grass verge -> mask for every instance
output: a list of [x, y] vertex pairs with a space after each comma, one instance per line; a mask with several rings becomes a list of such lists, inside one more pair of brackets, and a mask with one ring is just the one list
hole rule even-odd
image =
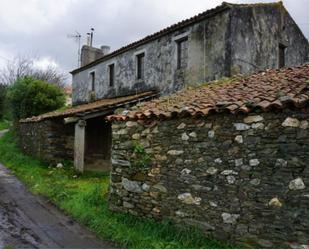
[[0, 123], [0, 130], [8, 129], [10, 126], [10, 122], [4, 119], [3, 121], [1, 118]]
[[81, 176], [76, 175], [71, 165], [68, 163], [62, 168], [58, 168], [47, 166], [38, 160], [32, 158], [23, 154], [17, 147], [12, 132], [7, 132], [0, 140], [0, 161], [13, 171], [15, 175], [28, 186], [31, 191], [37, 194], [43, 195], [49, 198], [60, 208], [76, 220], [85, 225], [95, 232], [98, 236], [106, 240], [110, 240], [125, 248], [136, 249], [234, 249], [236, 248], [205, 237], [200, 231], [192, 228], [182, 228], [176, 227], [170, 222], [156, 222], [150, 219], [144, 219], [126, 214], [114, 213], [108, 210], [107, 197], [109, 177], [103, 174], [88, 173]]

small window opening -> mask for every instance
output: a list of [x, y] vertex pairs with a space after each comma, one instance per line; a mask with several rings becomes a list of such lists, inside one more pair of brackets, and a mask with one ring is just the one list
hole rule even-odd
[[145, 53], [140, 53], [142, 54], [139, 54], [135, 57], [137, 57], [137, 78], [138, 80], [143, 79], [144, 79], [144, 65]]
[[95, 91], [95, 72], [91, 72], [90, 74], [91, 82], [91, 91]]
[[186, 37], [182, 39], [177, 41], [177, 69], [185, 68], [187, 66], [188, 50], [188, 37]]
[[115, 75], [114, 68], [115, 68], [114, 64], [110, 64], [112, 65], [109, 65], [109, 85], [110, 87], [114, 86], [114, 73]]
[[279, 60], [278, 64], [279, 68], [281, 68], [285, 66], [285, 54], [286, 46], [282, 45], [284, 44], [279, 44]]

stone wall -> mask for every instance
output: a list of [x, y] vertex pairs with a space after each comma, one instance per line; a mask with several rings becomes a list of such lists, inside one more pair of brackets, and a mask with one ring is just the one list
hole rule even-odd
[[248, 74], [258, 70], [264, 70], [270, 68], [277, 68], [279, 61], [279, 44], [285, 45], [285, 66], [294, 66], [302, 64], [309, 60], [309, 46], [308, 41], [287, 11], [280, 5], [276, 5], [268, 6], [266, 5], [262, 7], [252, 8], [245, 8], [241, 7], [232, 9], [230, 16], [231, 16], [230, 44], [231, 50], [231, 62], [230, 64], [232, 73], [239, 73]]
[[19, 129], [19, 133], [20, 145], [23, 151], [28, 154], [36, 157], [43, 160], [43, 161], [56, 163], [61, 162], [64, 160], [73, 160], [74, 154], [74, 124], [63, 124], [63, 118], [58, 118], [60, 119], [46, 120], [40, 122], [36, 122], [20, 123]]
[[202, 118], [186, 118], [161, 121], [156, 120], [146, 123], [138, 122], [114, 122], [113, 127], [113, 140], [111, 181], [109, 202], [111, 210], [131, 213], [135, 215], [159, 219], [170, 218], [177, 222], [197, 226], [217, 238], [256, 248], [308, 248], [309, 202], [308, 188], [309, 184], [309, 109], [300, 111], [292, 110], [276, 113], [263, 113], [246, 116], [236, 116], [229, 114], [220, 114]]

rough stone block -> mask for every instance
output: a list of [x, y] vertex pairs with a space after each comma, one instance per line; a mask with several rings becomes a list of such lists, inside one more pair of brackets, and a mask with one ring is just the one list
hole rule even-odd
[[287, 117], [282, 124], [283, 127], [299, 127], [300, 123], [300, 121], [299, 120], [295, 118]]
[[306, 188], [306, 187], [302, 179], [302, 178], [299, 177], [295, 179], [291, 181], [290, 181], [289, 185], [289, 189], [292, 190], [301, 190]]
[[244, 122], [247, 123], [255, 123], [263, 121], [264, 119], [262, 116], [258, 115], [254, 115], [252, 116], [246, 116], [248, 117], [244, 118]]
[[173, 156], [177, 156], [182, 154], [185, 152], [181, 150], [170, 150], [166, 153]]
[[235, 214], [225, 213], [225, 212], [221, 214], [221, 216], [223, 220], [224, 223], [229, 224], [234, 224], [238, 221], [237, 220], [240, 216], [239, 214]]
[[124, 188], [125, 189], [130, 192], [139, 193], [143, 192], [141, 186], [141, 184], [139, 182], [135, 181], [131, 181], [128, 179], [123, 177], [122, 180], [122, 185]]
[[177, 198], [182, 202], [186, 204], [191, 204], [200, 205], [201, 200], [202, 199], [198, 197], [194, 197], [190, 194], [192, 193], [181, 193], [183, 194], [179, 194]]
[[242, 144], [243, 142], [243, 136], [241, 135], [237, 135], [234, 140], [238, 143]]

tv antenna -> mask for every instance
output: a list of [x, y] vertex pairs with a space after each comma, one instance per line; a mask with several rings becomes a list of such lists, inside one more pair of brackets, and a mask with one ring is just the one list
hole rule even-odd
[[67, 37], [73, 39], [74, 39], [74, 41], [78, 43], [78, 62], [77, 64], [79, 68], [81, 65], [81, 48], [80, 50], [81, 42], [81, 34], [77, 31], [75, 31], [75, 34], [68, 34]]
[[92, 31], [90, 32], [88, 32], [87, 35], [87, 45], [91, 47], [92, 47], [93, 43], [93, 38], [94, 28], [89, 29]]

